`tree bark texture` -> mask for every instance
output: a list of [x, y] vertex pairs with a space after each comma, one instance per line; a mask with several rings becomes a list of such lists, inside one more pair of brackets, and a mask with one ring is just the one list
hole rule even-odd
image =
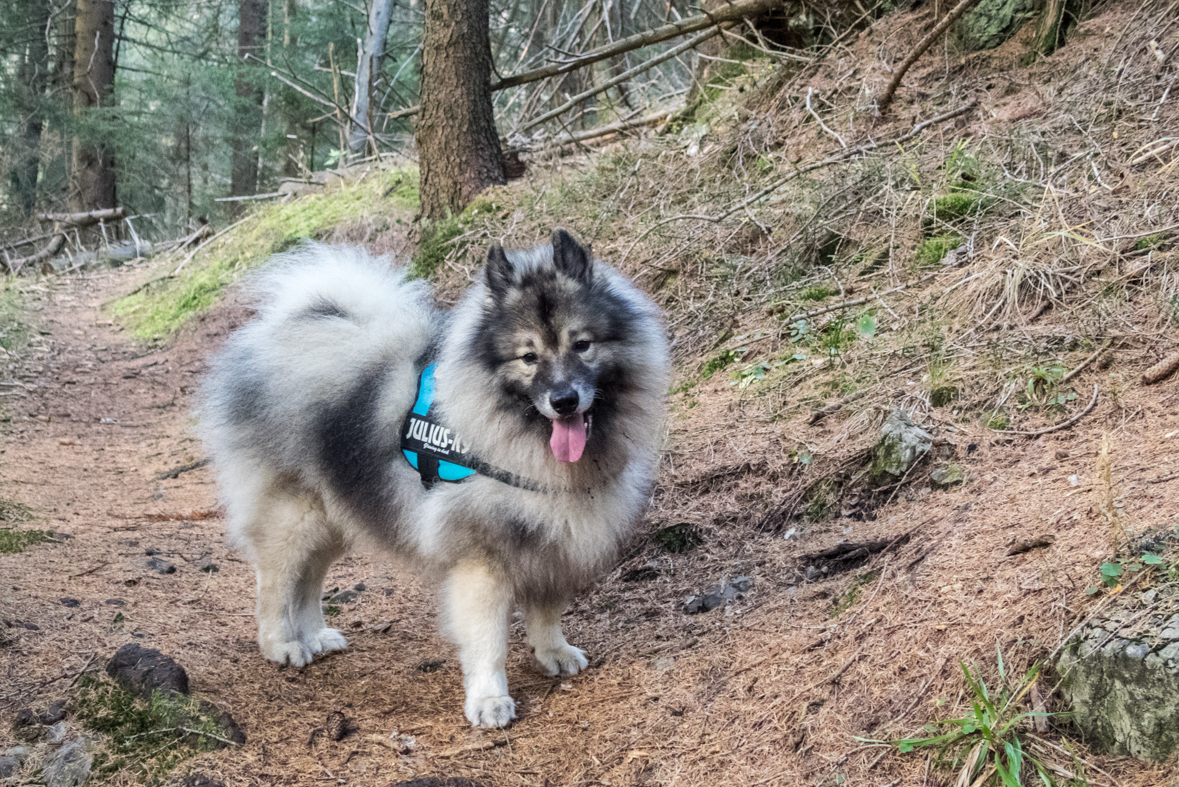
[[261, 114], [264, 95], [262, 85], [257, 84], [252, 74], [253, 66], [265, 60], [253, 60], [263, 56], [266, 30], [267, 0], [241, 0], [239, 7], [238, 53], [240, 61], [235, 83], [237, 102], [232, 140], [231, 196], [253, 195], [257, 184], [257, 155], [253, 149], [259, 143], [258, 130], [261, 126]]
[[114, 102], [113, 91], [115, 75], [113, 53], [114, 31], [114, 0], [77, 0], [76, 9], [73, 83], [74, 115], [79, 128], [73, 142], [71, 204], [72, 209], [79, 212], [114, 207], [116, 203], [115, 163], [113, 150], [103, 142], [99, 124], [93, 122], [96, 111], [111, 107]]
[[22, 89], [22, 98], [16, 130], [16, 160], [11, 177], [19, 204], [25, 216], [31, 215], [36, 205], [40, 152], [40, 143], [43, 126], [43, 106], [49, 70], [49, 52], [46, 30], [49, 20], [50, 9], [47, 0], [34, 0], [30, 9], [30, 26], [33, 32], [18, 70], [18, 80]]
[[356, 75], [354, 94], [350, 115], [349, 149], [355, 154], [362, 152], [370, 137], [370, 112], [371, 96], [377, 77], [380, 72], [391, 15], [393, 0], [370, 0], [367, 29], [362, 44]]
[[505, 183], [502, 155], [494, 119], [490, 85], [492, 63], [489, 42], [489, 0], [426, 0], [422, 54], [421, 93], [421, 114], [416, 131], [421, 177], [420, 188], [422, 216], [434, 221], [461, 211], [477, 194], [492, 185]]
[[[288, 89], [279, 90], [281, 109], [285, 125], [286, 142], [282, 149], [282, 160], [280, 170], [283, 176], [288, 178], [299, 177], [303, 175], [304, 168], [311, 169], [314, 162], [304, 160], [301, 117], [298, 109], [299, 103], [293, 92]], [[293, 29], [298, 13], [297, 0], [284, 0], [284, 24], [283, 51], [287, 63], [297, 62], [298, 39]]]

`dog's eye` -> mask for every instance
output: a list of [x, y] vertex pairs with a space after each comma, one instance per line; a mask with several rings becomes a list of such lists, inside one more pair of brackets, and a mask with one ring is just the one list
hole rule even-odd
[[539, 359], [537, 354], [532, 352], [528, 352], [521, 356], [521, 360], [528, 365], [535, 365]]
[[573, 348], [574, 352], [580, 353], [584, 353], [590, 349], [591, 343], [589, 340], [580, 340], [574, 343]]

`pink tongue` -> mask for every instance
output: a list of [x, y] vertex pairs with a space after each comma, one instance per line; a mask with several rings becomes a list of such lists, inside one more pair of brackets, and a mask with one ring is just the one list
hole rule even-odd
[[552, 435], [550, 441], [550, 445], [555, 457], [562, 462], [576, 462], [581, 458], [586, 444], [586, 432], [583, 414], [579, 413], [569, 417], [552, 421]]

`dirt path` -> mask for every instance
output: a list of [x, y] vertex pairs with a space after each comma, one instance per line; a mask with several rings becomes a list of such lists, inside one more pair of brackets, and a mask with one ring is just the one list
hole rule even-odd
[[[102, 305], [153, 273], [142, 269], [45, 280], [32, 303], [39, 333], [4, 372], [5, 390], [0, 496], [29, 506], [44, 527], [70, 536], [0, 559], [0, 616], [11, 643], [0, 651], [0, 747], [12, 744], [8, 722], [17, 709], [58, 700], [83, 666], [100, 667], [119, 646], [134, 641], [174, 656], [188, 671], [194, 693], [232, 713], [250, 738], [244, 747], [192, 758], [177, 771], [210, 774], [228, 785], [337, 783], [382, 786], [422, 776], [462, 776], [486, 784], [811, 784], [842, 775], [847, 783], [922, 784], [925, 758], [883, 755], [852, 738], [907, 734], [962, 699], [958, 660], [993, 659], [997, 640], [1014, 670], [1044, 656], [1086, 608], [1109, 531], [1094, 508], [1095, 458], [1102, 432], [1113, 433], [1118, 501], [1140, 527], [1159, 526], [1173, 519], [1179, 457], [1164, 436], [1179, 432], [1179, 418], [1165, 402], [1179, 391], [1179, 382], [1125, 392], [1117, 407], [1104, 403], [1080, 428], [1036, 441], [989, 441], [961, 432], [955, 437], [970, 483], [945, 493], [916, 488], [866, 522], [840, 519], [789, 540], [736, 524], [744, 497], [779, 482], [757, 458], [782, 461], [779, 427], [735, 430], [721, 442], [704, 423], [728, 420], [721, 387], [673, 423], [671, 460], [652, 516], [658, 523], [696, 522], [710, 539], [688, 554], [666, 554], [644, 543], [599, 587], [575, 603], [567, 618], [568, 639], [590, 651], [591, 670], [573, 679], [553, 680], [534, 672], [516, 620], [507, 670], [521, 720], [507, 732], [472, 731], [463, 717], [461, 676], [452, 647], [437, 634], [432, 593], [376, 557], [353, 555], [333, 567], [326, 588], [360, 589], [353, 600], [331, 604], [351, 646], [298, 671], [263, 661], [254, 642], [252, 571], [226, 548], [209, 468], [198, 466], [203, 451], [191, 434], [193, 393], [208, 355], [249, 312], [230, 301], [159, 348], [136, 345], [106, 317]], [[796, 557], [844, 539], [892, 539], [910, 531], [914, 538], [873, 564], [875, 573], [802, 581]], [[715, 582], [745, 574], [753, 576], [753, 592], [710, 614], [684, 615], [683, 600]], [[1116, 758], [1096, 760], [1125, 784], [1163, 784], [1167, 771]], [[1007, 558], [1013, 540], [1043, 534], [1056, 537], [1051, 548]], [[337, 743], [318, 733], [333, 710], [345, 713], [353, 731]], [[145, 565], [151, 556], [176, 566], [164, 575]], [[133, 783], [126, 771], [111, 783]]]

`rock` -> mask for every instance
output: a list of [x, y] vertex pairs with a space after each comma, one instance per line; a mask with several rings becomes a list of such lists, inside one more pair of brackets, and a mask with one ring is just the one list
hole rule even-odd
[[84, 738], [73, 741], [62, 746], [48, 756], [43, 767], [42, 780], [47, 787], [81, 787], [89, 776], [93, 761], [92, 753], [93, 741]]
[[196, 564], [199, 571], [206, 573], [214, 573], [219, 571], [219, 566], [212, 561], [211, 557], [207, 556], [203, 556]]
[[124, 601], [120, 599], [108, 599], [104, 601], [105, 605], [120, 607], [124, 606]]
[[0, 779], [6, 779], [14, 775], [20, 768], [22, 763], [12, 756], [5, 755], [0, 757]]
[[1003, 43], [1016, 33], [1023, 24], [1040, 11], [1040, 7], [1036, 0], [981, 0], [954, 26], [957, 37], [961, 44], [971, 50], [993, 49]]
[[164, 693], [173, 692], [185, 695], [189, 693], [188, 677], [184, 669], [171, 658], [154, 649], [144, 648], [132, 642], [120, 648], [107, 664], [106, 672], [126, 690], [141, 696], [148, 697], [156, 690]]
[[12, 757], [22, 764], [28, 759], [30, 752], [26, 747], [20, 746], [10, 748], [6, 751], [4, 756]]
[[363, 583], [357, 583], [353, 589], [357, 592], [362, 592], [366, 590], [366, 585]]
[[44, 735], [45, 727], [39, 723], [39, 716], [30, 708], [25, 708], [18, 711], [12, 724], [13, 735], [20, 740], [30, 742], [38, 740]]
[[69, 733], [68, 727], [65, 721], [60, 721], [49, 727], [46, 736], [46, 742], [51, 745], [58, 745], [64, 742]]
[[1054, 455], [1056, 460], [1061, 461], [1069, 458], [1069, 454], [1066, 450], [1062, 449], [1057, 449]]
[[76, 608], [80, 606], [81, 602], [77, 599], [65, 597], [60, 599], [59, 600], [60, 604], [68, 608]]
[[225, 787], [222, 783], [205, 775], [197, 774], [186, 776], [186, 777], [175, 783], [176, 787]]
[[[1061, 690], [1073, 713], [1072, 719], [1095, 748], [1150, 761], [1163, 761], [1179, 749], [1179, 614], [1169, 616], [1142, 614], [1135, 611], [1142, 603], [1141, 597], [1129, 596], [1118, 600], [1117, 605], [1088, 626], [1062, 650], [1056, 669], [1061, 678]], [[1158, 606], [1167, 604], [1166, 597], [1159, 593]]]
[[805, 573], [807, 581], [817, 581], [823, 578], [824, 576], [823, 572], [816, 566], [808, 566]]
[[351, 590], [343, 590], [329, 597], [328, 602], [330, 603], [343, 604], [354, 602], [359, 596], [358, 592]]
[[685, 603], [684, 614], [697, 614], [710, 611], [719, 607], [726, 605], [740, 593], [748, 592], [752, 588], [753, 582], [750, 577], [741, 577], [735, 580], [711, 587], [706, 590], [702, 596], [691, 596]]
[[884, 475], [900, 478], [920, 459], [931, 449], [933, 441], [932, 435], [912, 422], [907, 412], [897, 407], [887, 418], [882, 428], [880, 438], [872, 450], [873, 459], [872, 466], [873, 473], [878, 477]]
[[965, 471], [960, 465], [952, 464], [944, 468], [940, 468], [931, 472], [930, 477], [931, 484], [934, 489], [944, 490], [963, 483], [965, 479]]
[[66, 711], [67, 701], [63, 699], [51, 703], [47, 710], [38, 716], [40, 723], [47, 725], [56, 724], [66, 718], [67, 713]]
[[147, 560], [142, 561], [140, 565], [144, 568], [164, 575], [176, 573], [176, 569], [174, 565], [167, 561], [157, 557], [152, 557]]

